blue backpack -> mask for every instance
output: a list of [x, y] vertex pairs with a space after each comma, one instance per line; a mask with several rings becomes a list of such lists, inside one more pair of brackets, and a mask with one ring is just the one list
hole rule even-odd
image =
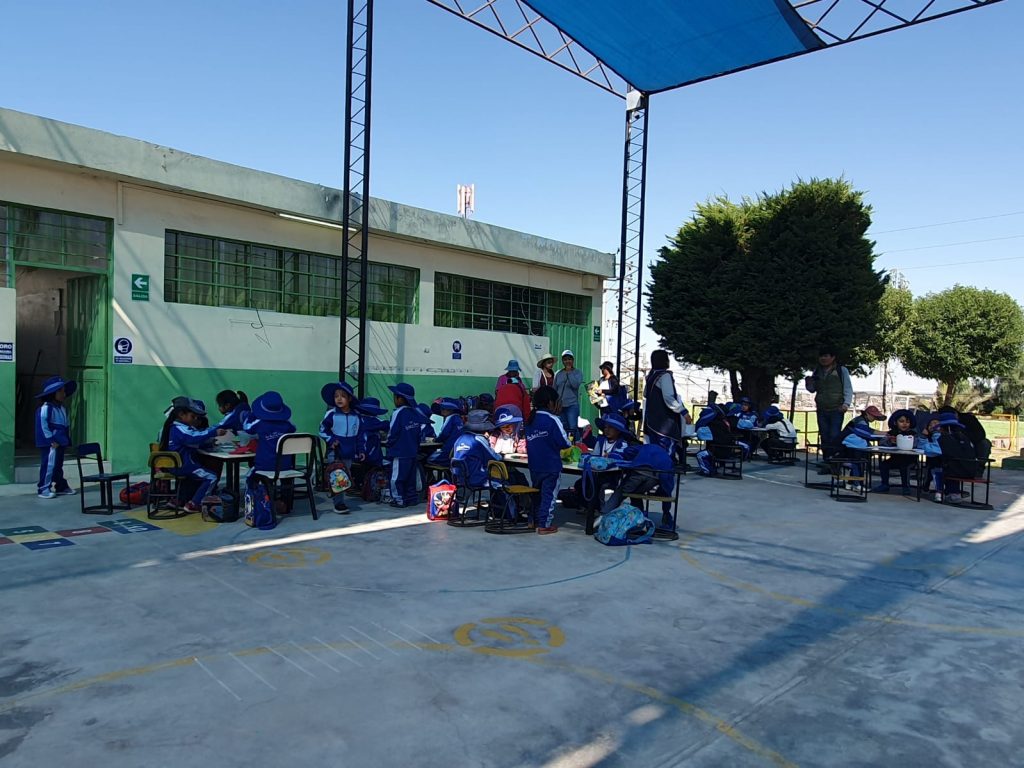
[[257, 481], [247, 485], [244, 495], [244, 521], [247, 526], [265, 530], [273, 529], [276, 525], [276, 519], [274, 515], [272, 502], [265, 486]]
[[610, 546], [617, 546], [633, 544], [650, 543], [655, 530], [655, 524], [644, 515], [643, 511], [630, 505], [626, 504], [602, 516], [596, 532], [593, 537], [603, 544]]

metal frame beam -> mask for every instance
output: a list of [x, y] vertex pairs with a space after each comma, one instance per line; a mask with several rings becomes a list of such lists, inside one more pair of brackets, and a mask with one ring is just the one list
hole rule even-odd
[[[369, 191], [373, 0], [348, 0], [345, 103], [344, 174], [342, 222], [345, 228], [343, 232], [340, 288], [339, 377], [353, 385], [358, 397], [363, 397], [366, 384], [366, 317], [368, 262], [368, 221]], [[349, 317], [348, 307], [354, 304], [358, 309], [356, 317]]]
[[640, 352], [640, 335], [643, 305], [643, 246], [646, 182], [648, 121], [649, 107], [647, 95], [636, 91], [628, 93], [625, 126], [623, 179], [621, 214], [618, 315], [616, 352], [617, 368], [620, 379], [631, 364], [632, 370], [632, 398], [639, 398]]

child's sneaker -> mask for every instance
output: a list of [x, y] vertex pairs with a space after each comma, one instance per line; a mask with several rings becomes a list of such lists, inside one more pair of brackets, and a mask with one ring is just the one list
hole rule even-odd
[[188, 513], [192, 513], [199, 512], [200, 508], [190, 501], [183, 506], [183, 510]]
[[349, 514], [349, 508], [345, 503], [342, 497], [339, 496], [333, 503], [334, 509], [337, 514]]
[[57, 494], [50, 489], [46, 489], [46, 490], [38, 492], [38, 498], [47, 499], [51, 499], [56, 498]]
[[62, 490], [57, 491], [55, 495], [64, 496], [71, 496], [76, 495], [77, 491], [69, 486]]
[[934, 495], [933, 500], [937, 503], [942, 503], [943, 501], [943, 494], [940, 492], [935, 492]]

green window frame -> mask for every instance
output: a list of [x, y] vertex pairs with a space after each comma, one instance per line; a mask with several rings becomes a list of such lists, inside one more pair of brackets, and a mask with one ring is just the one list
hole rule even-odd
[[[165, 230], [164, 299], [169, 302], [254, 309], [317, 316], [338, 316], [340, 312], [341, 258], [336, 256], [172, 230]], [[366, 316], [369, 320], [410, 324], [418, 323], [419, 270], [411, 267], [370, 262], [368, 268]], [[360, 316], [357, 272], [349, 282], [348, 316]]]
[[545, 335], [547, 324], [587, 326], [589, 321], [590, 297], [503, 283], [445, 273], [436, 273], [434, 325], [439, 327], [469, 328], [527, 335]]
[[107, 274], [113, 223], [110, 219], [0, 201], [0, 288], [12, 285], [11, 273], [15, 263]]

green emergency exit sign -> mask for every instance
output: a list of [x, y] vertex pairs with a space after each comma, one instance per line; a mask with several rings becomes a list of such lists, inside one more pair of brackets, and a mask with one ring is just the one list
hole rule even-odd
[[132, 300], [137, 301], [149, 301], [150, 279], [149, 275], [141, 274], [132, 274]]

